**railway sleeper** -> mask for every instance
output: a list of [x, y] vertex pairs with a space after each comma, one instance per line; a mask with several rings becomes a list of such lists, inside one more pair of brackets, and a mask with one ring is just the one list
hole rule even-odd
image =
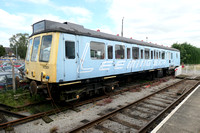
[[[131, 111], [138, 111], [139, 112], [148, 114], [152, 114], [152, 112], [136, 107], [130, 108]], [[157, 113], [157, 112], [156, 111], [156, 113]]]
[[165, 96], [172, 99], [177, 99], [178, 97], [177, 96], [164, 93], [163, 92], [163, 96]]
[[126, 111], [121, 112], [122, 114], [132, 118], [142, 120], [148, 122], [149, 121], [148, 118], [145, 118], [139, 115], [134, 114], [126, 110]]
[[106, 133], [116, 133], [114, 131], [110, 130], [110, 129], [105, 127], [101, 125], [96, 125], [95, 128]]
[[169, 97], [165, 95], [161, 95], [157, 94], [159, 95], [155, 95], [155, 99], [156, 98], [162, 99], [167, 101], [172, 102], [174, 101], [174, 99]]
[[133, 128], [137, 130], [138, 130], [142, 127], [139, 126], [128, 122], [120, 119], [116, 117], [110, 117], [112, 118], [108, 118], [111, 120], [118, 123], [123, 125], [127, 127]]
[[149, 99], [153, 101], [158, 101], [166, 104], [170, 104], [172, 103], [167, 100], [155, 97], [153, 97]]
[[148, 106], [148, 104], [140, 104], [139, 106], [152, 110], [158, 111], [159, 112], [163, 110], [163, 108], [159, 108], [158, 110], [157, 106], [151, 105], [152, 106]]
[[166, 108], [167, 106], [156, 103], [154, 103], [147, 101], [143, 101], [143, 103], [152, 105], [157, 106], [162, 108]]

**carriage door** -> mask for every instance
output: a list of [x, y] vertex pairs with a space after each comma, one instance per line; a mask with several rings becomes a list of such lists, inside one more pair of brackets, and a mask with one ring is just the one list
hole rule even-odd
[[175, 67], [174, 66], [174, 53], [171, 53], [171, 66]]
[[78, 52], [78, 42], [75, 35], [73, 35], [65, 34], [64, 37], [64, 49], [65, 53], [64, 64], [64, 69], [65, 75], [64, 73], [65, 77], [65, 81], [69, 81], [76, 80], [78, 78], [77, 69], [78, 58], [76, 53]]
[[168, 54], [169, 66], [170, 67], [172, 63], [171, 56], [171, 52], [168, 52]]

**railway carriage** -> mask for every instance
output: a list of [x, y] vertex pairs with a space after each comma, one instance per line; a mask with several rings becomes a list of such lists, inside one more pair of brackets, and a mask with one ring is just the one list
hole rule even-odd
[[108, 34], [97, 31], [90, 30], [83, 27], [83, 26], [67, 22], [61, 23], [45, 20], [33, 24], [33, 32], [29, 40], [25, 64], [26, 64], [26, 74], [27, 80], [30, 84], [30, 89], [32, 94], [36, 94], [39, 88], [43, 90], [47, 89], [47, 91], [51, 97], [51, 93], [55, 94], [64, 100], [69, 101], [79, 98], [80, 94], [84, 94], [97, 93], [102, 90], [107, 91], [114, 88], [117, 84], [115, 78], [120, 76], [133, 74], [140, 72], [148, 72], [154, 75], [159, 73], [163, 74], [171, 70], [180, 65], [180, 52], [176, 49], [136, 40]]

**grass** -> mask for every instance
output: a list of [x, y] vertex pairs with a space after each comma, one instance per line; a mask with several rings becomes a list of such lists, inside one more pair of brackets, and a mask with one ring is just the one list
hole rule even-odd
[[16, 107], [28, 104], [29, 103], [36, 102], [42, 100], [42, 98], [39, 98], [41, 97], [36, 95], [36, 99], [35, 97], [31, 97], [28, 90], [24, 90], [20, 88], [21, 89], [16, 90], [16, 93], [13, 92], [13, 90], [8, 90], [4, 92], [1, 92], [0, 95], [0, 103], [15, 107]]
[[43, 104], [41, 105], [33, 106], [25, 109], [32, 114], [34, 114], [48, 111], [56, 108], [52, 105], [50, 104]]
[[[29, 92], [28, 90], [18, 89], [15, 94], [13, 91], [14, 90], [9, 90], [2, 92], [0, 92], [0, 103], [3, 104], [14, 107], [17, 107], [29, 104], [30, 103], [34, 103], [42, 101], [46, 100], [45, 99], [45, 97], [43, 97], [37, 94], [36, 96], [31, 97]], [[47, 104], [36, 105], [25, 107], [24, 106], [23, 110], [28, 112], [32, 114], [40, 113], [41, 112], [45, 112], [55, 108], [56, 107], [49, 103], [45, 103]], [[18, 109], [13, 109], [12, 111], [16, 112], [20, 111]]]

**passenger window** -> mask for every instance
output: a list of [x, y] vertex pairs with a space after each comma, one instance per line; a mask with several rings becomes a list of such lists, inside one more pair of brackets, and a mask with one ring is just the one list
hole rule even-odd
[[6, 83], [6, 79], [5, 75], [0, 75], [0, 83]]
[[158, 59], [158, 51], [156, 51], [156, 59]]
[[178, 53], [176, 53], [176, 58], [178, 58]]
[[105, 44], [100, 42], [90, 42], [90, 55], [92, 59], [104, 59], [105, 57]]
[[159, 50], [159, 60], [161, 57], [161, 52]]
[[171, 53], [171, 59], [173, 59], [173, 53]]
[[165, 59], [165, 52], [163, 50], [162, 55], [162, 59]]
[[40, 37], [36, 37], [35, 39], [34, 37], [34, 41], [32, 50], [31, 61], [37, 62], [35, 61], [37, 61], [38, 53], [38, 49], [40, 42]]
[[115, 58], [118, 59], [124, 59], [124, 55], [126, 55], [124, 53], [125, 47], [122, 45], [115, 45]]
[[7, 83], [12, 83], [12, 75], [7, 75]]
[[171, 55], [169, 51], [168, 53], [168, 59], [170, 60], [171, 59]]
[[132, 50], [132, 55], [133, 59], [139, 59], [139, 48], [135, 47], [133, 47]]
[[141, 48], [141, 59], [143, 59], [143, 50]]
[[67, 41], [65, 41], [65, 54], [67, 59], [75, 59], [75, 42]]
[[130, 48], [127, 48], [127, 59], [130, 59]]
[[153, 59], [153, 51], [151, 51], [151, 59]]
[[52, 37], [52, 35], [47, 35], [49, 36], [44, 36], [42, 37], [42, 41], [40, 51], [40, 55], [39, 60], [43, 62], [48, 62], [49, 60], [51, 47]]
[[109, 45], [107, 49], [108, 53], [108, 59], [113, 59], [113, 46], [111, 46]]
[[145, 59], [149, 59], [149, 49], [145, 49]]

